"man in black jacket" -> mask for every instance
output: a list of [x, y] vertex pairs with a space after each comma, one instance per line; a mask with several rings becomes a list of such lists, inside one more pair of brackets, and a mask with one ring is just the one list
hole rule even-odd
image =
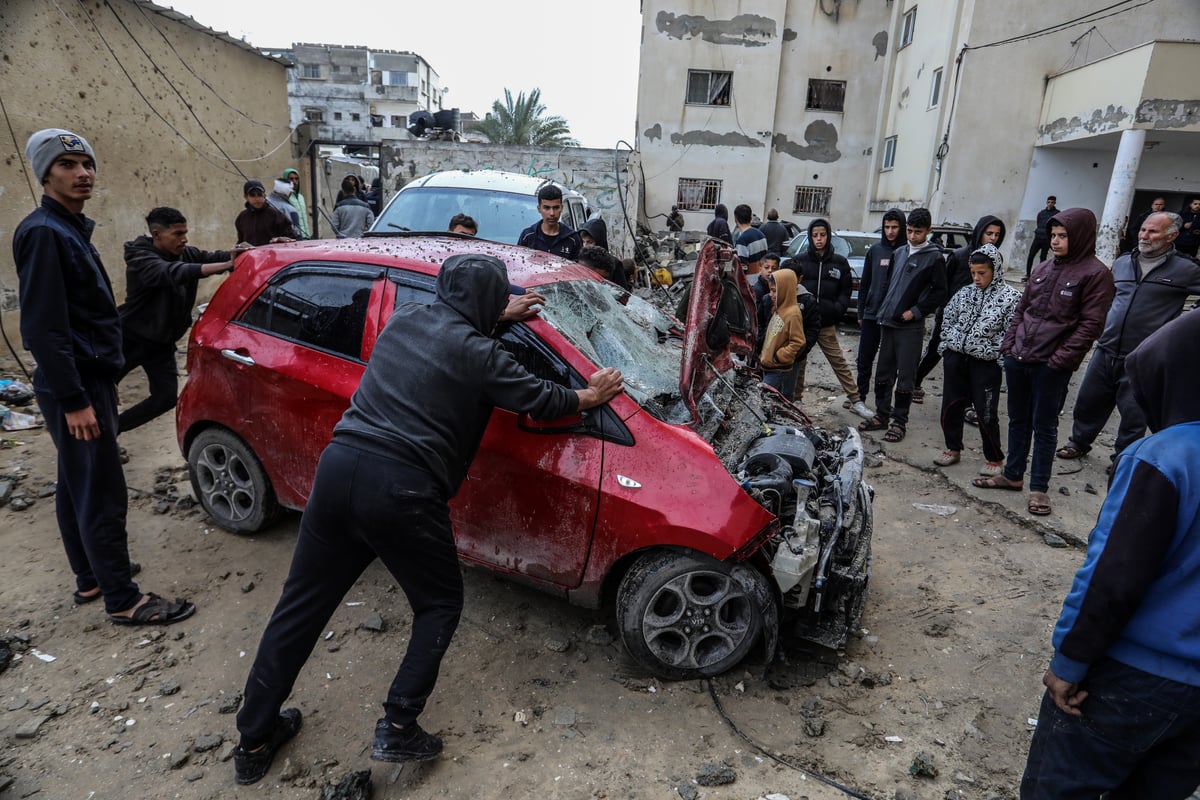
[[409, 304], [396, 309], [380, 335], [359, 386], [322, 456], [304, 514], [289, 576], [263, 636], [245, 686], [245, 703], [236, 720], [242, 737], [234, 756], [236, 782], [251, 785], [265, 775], [277, 750], [301, 728], [299, 709], [279, 710], [330, 617], [366, 567], [379, 557], [401, 586], [414, 613], [408, 648], [384, 703], [385, 715], [376, 726], [371, 758], [390, 762], [430, 760], [442, 752], [442, 739], [425, 732], [416, 721], [434, 687], [440, 665], [458, 623], [463, 603], [463, 587], [447, 503], [457, 493], [478, 448], [495, 406], [547, 420], [607, 403], [622, 390], [622, 374], [608, 367], [592, 374], [585, 389], [575, 390], [532, 376], [491, 336], [498, 323], [532, 318], [546, 298], [531, 292], [509, 303], [507, 296], [525, 291], [510, 285], [504, 264], [493, 257], [462, 253], [446, 260], [436, 279], [436, 300], [428, 305]]
[[1028, 281], [1034, 263], [1039, 263], [1046, 258], [1049, 248], [1049, 235], [1047, 226], [1049, 221], [1058, 211], [1056, 204], [1056, 196], [1048, 196], [1046, 207], [1038, 212], [1036, 219], [1036, 225], [1033, 240], [1028, 251], [1026, 269], [1024, 280]]
[[886, 294], [891, 276], [891, 266], [895, 250], [906, 242], [906, 217], [899, 209], [891, 208], [883, 216], [880, 242], [871, 246], [865, 257], [860, 284], [857, 314], [860, 330], [860, 338], [857, 356], [857, 384], [860, 396], [865, 398], [869, 395], [871, 375], [875, 358], [878, 353], [881, 331], [878, 321], [878, 311]]
[[[833, 250], [831, 223], [822, 218], [811, 222], [808, 229], [808, 246], [788, 266], [801, 277], [800, 284], [818, 299], [820, 312], [820, 331], [816, 342], [825, 355], [849, 401], [851, 411], [866, 419], [871, 419], [875, 413], [863, 403], [853, 375], [843, 353], [837, 331], [837, 323], [848, 309], [852, 287], [852, 274], [847, 260]], [[807, 358], [798, 368], [794, 395], [796, 404], [800, 402], [804, 389]]]
[[45, 129], [31, 135], [25, 152], [45, 191], [40, 207], [22, 221], [13, 236], [13, 254], [18, 274], [22, 339], [38, 365], [32, 379], [39, 406], [58, 455], [56, 513], [63, 545], [76, 580], [75, 604], [84, 604], [102, 598], [113, 625], [171, 624], [192, 616], [196, 606], [184, 600], [169, 601], [151, 593], [142, 593], [133, 578], [138, 567], [130, 561], [126, 526], [127, 491], [117, 444], [117, 402], [115, 382], [123, 367], [120, 322], [111, 283], [90, 237], [96, 224], [82, 213], [92, 195], [97, 170], [94, 151], [84, 138], [63, 129]]
[[157, 207], [145, 217], [150, 234], [125, 243], [126, 283], [126, 301], [118, 308], [122, 326], [122, 347], [125, 363], [117, 382], [136, 368], [143, 367], [148, 380], [149, 396], [119, 415], [119, 434], [134, 429], [175, 407], [178, 395], [175, 345], [190, 325], [200, 279], [232, 270], [234, 255], [243, 251], [248, 245], [229, 251], [205, 251], [189, 246], [187, 221], [180, 211], [169, 207]]
[[924, 393], [921, 384], [941, 360], [939, 352], [944, 307], [958, 291], [971, 283], [969, 260], [971, 254], [985, 244], [991, 244], [999, 248], [1003, 242], [1006, 230], [1004, 223], [994, 215], [984, 215], [978, 221], [973, 231], [970, 243], [949, 253], [945, 260], [946, 286], [945, 301], [937, 308], [933, 329], [924, 354], [918, 366], [913, 391], [913, 403], [924, 403]]
[[777, 220], [779, 216], [777, 209], [772, 208], [767, 211], [767, 221], [759, 225], [759, 231], [766, 237], [768, 252], [782, 256], [784, 249], [784, 244], [788, 236], [787, 228]]
[[905, 436], [917, 366], [920, 358], [926, 320], [945, 300], [945, 266], [941, 249], [927, 238], [932, 224], [930, 211], [918, 207], [907, 216], [907, 243], [894, 252], [891, 281], [878, 313], [881, 335], [880, 352], [875, 388], [876, 416], [858, 426], [865, 431], [888, 430], [884, 435], [885, 442], [900, 442]]

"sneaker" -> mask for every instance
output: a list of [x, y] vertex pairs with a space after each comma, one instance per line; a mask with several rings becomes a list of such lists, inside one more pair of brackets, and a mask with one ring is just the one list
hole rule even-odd
[[978, 426], [978, 416], [974, 408], [969, 408], [964, 415], [964, 422], [968, 424]]
[[1003, 462], [987, 462], [979, 470], [979, 475], [992, 477], [1000, 475], [1004, 466]]
[[436, 758], [443, 750], [442, 738], [427, 733], [415, 722], [401, 729], [394, 726], [385, 718], [377, 721], [371, 759], [390, 762], [425, 761]]
[[934, 464], [940, 466], [949, 466], [959, 463], [961, 457], [959, 451], [946, 450], [932, 460]]
[[270, 741], [257, 750], [245, 750], [239, 745], [233, 753], [236, 783], [242, 785], [247, 785], [255, 783], [265, 776], [273, 760], [275, 753], [300, 730], [303, 718], [299, 709], [290, 708], [281, 711], [271, 734]]
[[860, 400], [853, 402], [850, 406], [850, 408], [854, 413], [867, 420], [872, 420], [875, 416], [875, 411], [870, 409]]

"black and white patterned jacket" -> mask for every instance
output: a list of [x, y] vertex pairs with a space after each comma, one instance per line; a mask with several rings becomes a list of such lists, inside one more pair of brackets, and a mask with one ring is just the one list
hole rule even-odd
[[948, 350], [958, 352], [986, 361], [998, 361], [1000, 357], [1000, 346], [1011, 323], [1021, 294], [1003, 281], [1003, 259], [998, 249], [990, 243], [972, 252], [986, 254], [993, 262], [993, 279], [987, 288], [979, 289], [973, 283], [959, 290], [951, 299], [944, 311], [941, 342], [938, 353], [943, 354]]

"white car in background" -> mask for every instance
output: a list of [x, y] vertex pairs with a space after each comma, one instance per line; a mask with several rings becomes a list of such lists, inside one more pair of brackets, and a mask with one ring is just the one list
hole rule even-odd
[[[836, 231], [832, 236], [832, 242], [835, 253], [846, 258], [850, 266], [852, 274], [852, 290], [850, 304], [847, 310], [847, 317], [856, 317], [860, 284], [867, 250], [873, 245], [881, 241], [880, 233], [870, 233], [859, 231]], [[808, 243], [808, 235], [806, 230], [792, 239], [785, 253], [781, 266], [787, 267], [789, 262], [807, 249]]]

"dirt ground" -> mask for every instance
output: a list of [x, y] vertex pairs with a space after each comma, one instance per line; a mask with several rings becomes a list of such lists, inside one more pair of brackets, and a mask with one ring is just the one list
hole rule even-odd
[[[785, 636], [782, 658], [770, 666], [754, 660], [708, 683], [665, 683], [642, 672], [607, 633], [604, 617], [475, 570], [466, 570], [466, 611], [422, 723], [447, 741], [441, 760], [402, 768], [369, 760], [368, 748], [386, 687], [408, 640], [407, 602], [377, 563], [350, 592], [302, 674], [291, 702], [304, 712], [304, 728], [259, 785], [237, 788], [229, 758], [237, 737], [233, 714], [262, 630], [279, 593], [296, 536], [298, 515], [289, 515], [267, 533], [242, 537], [216, 529], [198, 508], [186, 508], [191, 493], [169, 415], [126, 436], [130, 542], [143, 590], [191, 598], [200, 608], [192, 619], [172, 627], [129, 630], [110, 626], [99, 604], [77, 607], [53, 512], [54, 451], [44, 430], [3, 434], [0, 479], [20, 478], [16, 489], [35, 501], [27, 510], [0, 507], [0, 629], [20, 655], [0, 677], [0, 798], [316, 798], [322, 785], [369, 768], [374, 798], [842, 798], [1015, 798], [1050, 651], [1050, 631], [1083, 550], [1048, 546], [1043, 534], [1056, 531], [1071, 543], [1083, 540], [1104, 496], [1103, 459], [1085, 459], [1084, 471], [1054, 477], [1055, 515], [1040, 523], [1027, 516], [1022, 494], [979, 492], [968, 485], [983, 457], [973, 452], [958, 466], [936, 471], [929, 461], [942, 448], [937, 427], [938, 381], [930, 383], [930, 401], [916, 408], [907, 441], [887, 447], [867, 477], [876, 489], [874, 570], [862, 632], [841, 652], [814, 652]], [[825, 427], [853, 423], [822, 356], [815, 354], [804, 406]], [[121, 390], [132, 401], [144, 393], [143, 382], [130, 379]], [[0, 375], [14, 367], [0, 359]]]

